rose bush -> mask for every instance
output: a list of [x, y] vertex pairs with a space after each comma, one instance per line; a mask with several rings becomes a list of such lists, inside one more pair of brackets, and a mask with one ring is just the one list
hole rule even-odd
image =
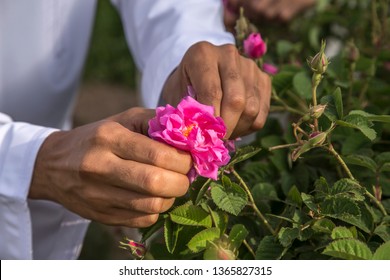
[[[272, 78], [273, 89], [271, 113], [264, 129], [258, 132], [252, 145], [240, 148], [233, 154], [229, 163], [219, 168], [217, 180], [199, 177], [193, 182], [187, 195], [177, 200], [173, 208], [161, 216], [155, 225], [143, 231], [143, 242], [149, 240], [148, 255], [156, 259], [380, 259], [390, 259], [390, 85], [388, 64], [390, 60], [389, 17], [389, 1], [343, 1], [319, 0], [315, 8], [289, 24], [289, 28], [261, 27], [261, 36], [267, 39], [267, 53], [260, 57], [253, 57], [262, 69], [269, 63], [278, 67]], [[242, 12], [236, 26], [237, 45], [240, 52], [245, 53], [245, 40], [258, 30], [250, 24]], [[176, 126], [181, 140], [192, 126]], [[327, 46], [321, 42], [321, 38], [327, 39]], [[161, 232], [162, 238], [155, 237], [157, 232]]]

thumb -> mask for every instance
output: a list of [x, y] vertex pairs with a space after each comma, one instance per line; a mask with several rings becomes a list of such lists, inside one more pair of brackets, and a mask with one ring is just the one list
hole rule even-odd
[[148, 109], [140, 107], [135, 107], [130, 109], [116, 115], [107, 118], [107, 120], [115, 121], [119, 123], [128, 129], [134, 132], [146, 135], [148, 135], [148, 130], [149, 126], [148, 124], [149, 120], [155, 116], [155, 110], [151, 109]]

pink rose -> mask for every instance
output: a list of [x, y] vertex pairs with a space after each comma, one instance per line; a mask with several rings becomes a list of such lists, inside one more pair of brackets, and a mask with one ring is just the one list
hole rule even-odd
[[214, 116], [214, 110], [212, 106], [203, 105], [188, 95], [178, 105], [176, 109], [170, 105], [156, 108], [156, 117], [149, 121], [149, 136], [154, 139], [190, 153], [193, 159], [194, 169], [190, 171], [189, 175], [191, 182], [198, 175], [199, 175], [217, 180], [218, 167], [225, 165], [229, 162], [230, 158], [228, 150], [224, 144], [223, 138], [226, 134], [226, 127], [222, 119]]
[[267, 50], [267, 46], [266, 44], [259, 33], [252, 33], [243, 41], [244, 51], [245, 55], [249, 57], [250, 58], [254, 59], [262, 57], [266, 52]]
[[278, 67], [275, 66], [271, 64], [265, 63], [263, 65], [263, 71], [271, 75], [274, 75], [278, 73]]

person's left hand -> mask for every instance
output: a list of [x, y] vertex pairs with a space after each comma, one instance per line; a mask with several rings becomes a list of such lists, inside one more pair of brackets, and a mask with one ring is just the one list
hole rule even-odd
[[269, 76], [261, 71], [256, 64], [252, 60], [239, 55], [237, 48], [233, 45], [216, 46], [206, 42], [201, 42], [195, 44], [188, 49], [181, 62], [174, 72], [169, 77], [163, 89], [163, 97], [165, 102], [172, 105], [177, 105], [187, 92], [187, 86], [191, 85], [196, 93], [196, 99], [200, 102], [214, 107], [216, 116], [221, 116], [224, 120], [227, 127], [227, 137], [232, 139], [249, 134], [263, 127], [269, 111], [271, 90], [271, 82]]

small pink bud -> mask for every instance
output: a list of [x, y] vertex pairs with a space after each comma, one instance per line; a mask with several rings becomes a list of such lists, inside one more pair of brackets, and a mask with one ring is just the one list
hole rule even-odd
[[254, 59], [262, 57], [266, 52], [267, 50], [267, 46], [266, 44], [259, 33], [252, 33], [244, 40], [243, 44], [244, 48], [244, 52], [247, 57]]
[[273, 75], [277, 74], [279, 70], [277, 66], [271, 65], [273, 64], [264, 63], [263, 66], [263, 71], [271, 75]]

